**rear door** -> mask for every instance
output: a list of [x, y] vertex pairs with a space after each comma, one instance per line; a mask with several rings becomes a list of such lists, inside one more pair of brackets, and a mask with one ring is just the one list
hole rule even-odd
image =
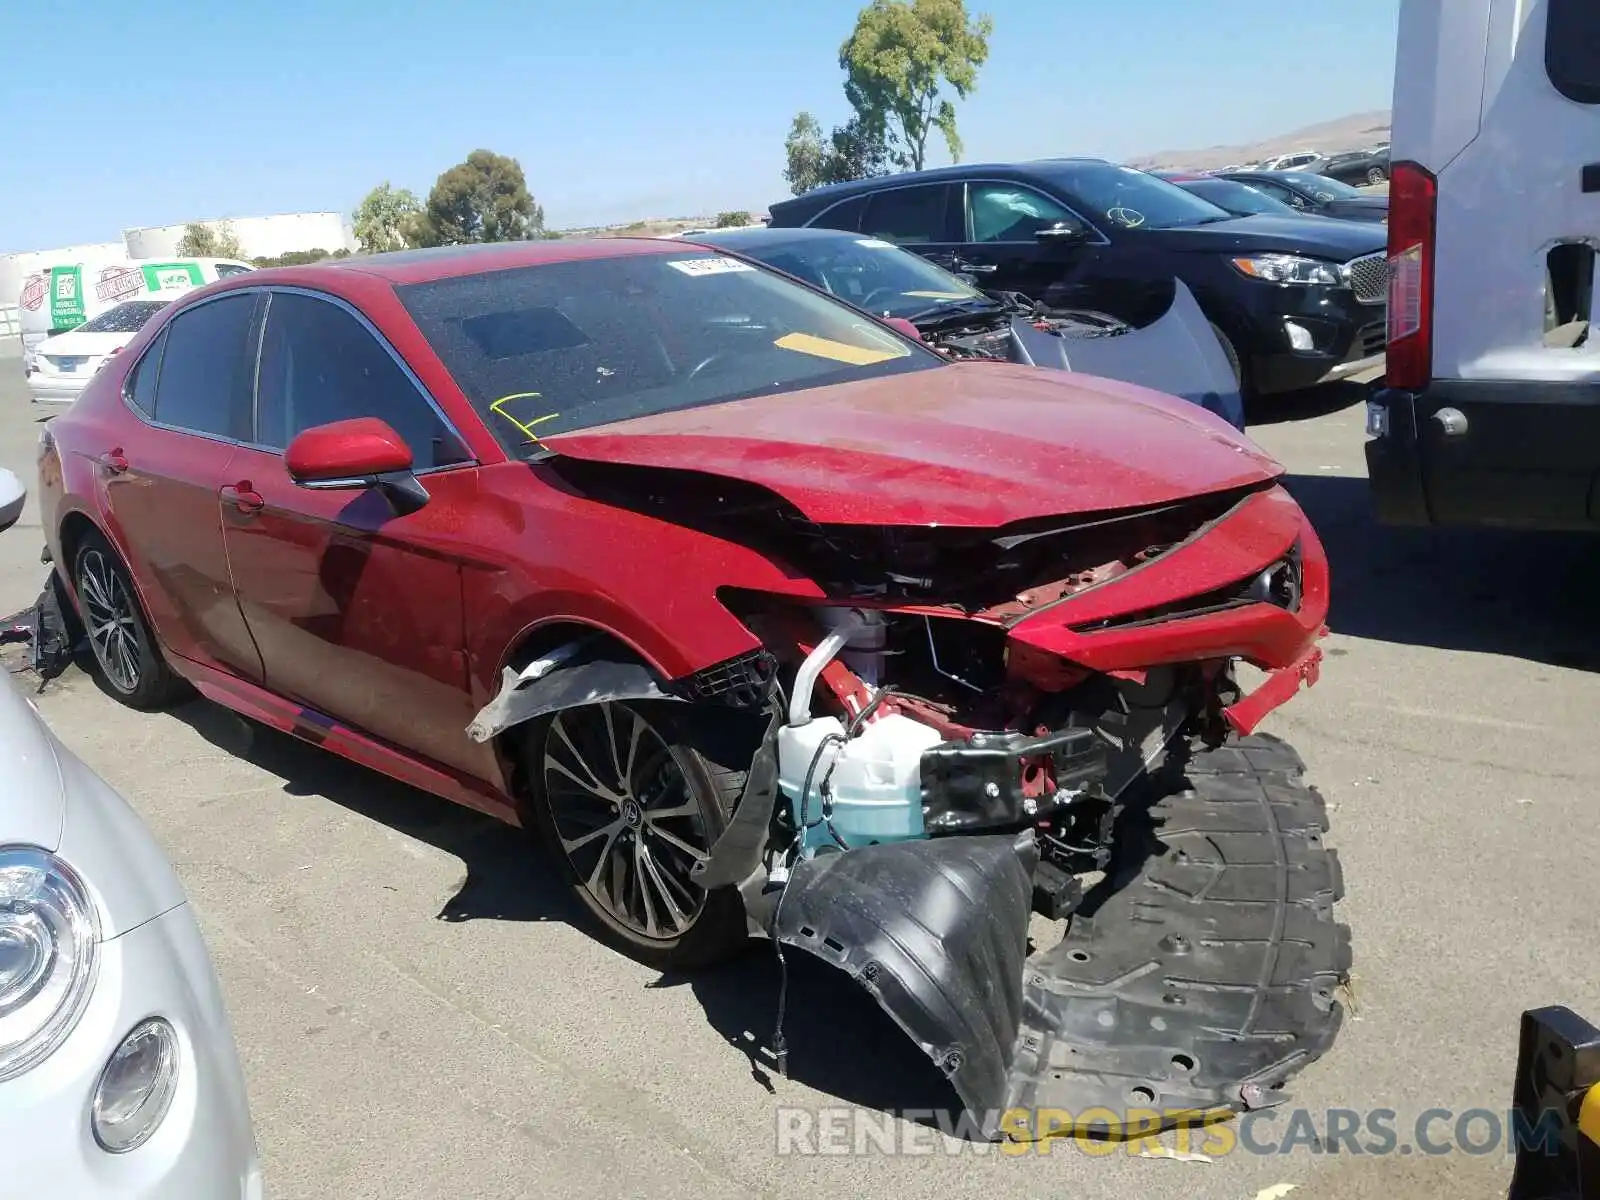
[[233, 292], [205, 301], [177, 314], [147, 348], [126, 381], [124, 399], [143, 422], [117, 443], [95, 448], [97, 477], [106, 506], [160, 639], [173, 653], [259, 681], [262, 665], [233, 596], [221, 528], [218, 493], [243, 436], [247, 435], [259, 292]]
[[[1593, 333], [1592, 285], [1595, 246], [1600, 240], [1600, 7], [1591, 0], [1405, 0], [1400, 15], [1392, 157], [1418, 163], [1437, 177], [1431, 371], [1434, 381], [1417, 411], [1417, 435], [1426, 492], [1435, 521], [1488, 519], [1541, 524], [1581, 524], [1597, 520], [1596, 473], [1600, 466], [1600, 347]], [[1466, 435], [1450, 435], [1436, 412], [1450, 407], [1464, 414]]]
[[[475, 714], [465, 658], [462, 551], [479, 488], [472, 453], [402, 361], [368, 322], [344, 302], [318, 293], [273, 289], [264, 322], [253, 443], [231, 463], [222, 520], [237, 598], [259, 648], [269, 689], [385, 742], [484, 779], [495, 779], [492, 756], [463, 732]], [[283, 450], [297, 434], [311, 427], [358, 416], [380, 416], [405, 439], [431, 500], [418, 511], [398, 516], [378, 491], [311, 491], [296, 485], [284, 469]]]
[[965, 271], [959, 261], [960, 233], [959, 188], [942, 182], [887, 188], [870, 194], [857, 229], [865, 236], [891, 242], [953, 270]]

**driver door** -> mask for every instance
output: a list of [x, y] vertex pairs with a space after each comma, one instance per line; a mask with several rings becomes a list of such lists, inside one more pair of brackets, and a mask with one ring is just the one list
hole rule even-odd
[[[1096, 269], [1106, 238], [1061, 202], [1028, 185], [1008, 181], [974, 182], [965, 185], [964, 238], [958, 255], [971, 265], [985, 289], [1021, 292], [1054, 308], [1102, 308], [1105, 297], [1097, 294]], [[1062, 227], [1083, 230], [1080, 239], [1040, 238], [1039, 232]]]

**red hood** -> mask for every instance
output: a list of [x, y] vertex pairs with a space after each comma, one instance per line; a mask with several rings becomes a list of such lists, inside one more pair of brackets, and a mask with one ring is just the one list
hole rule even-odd
[[580, 459], [703, 472], [757, 483], [784, 497], [814, 522], [850, 524], [929, 524], [992, 527], [1029, 517], [1147, 506], [1253, 483], [1282, 474], [1281, 466], [1219, 419], [1184, 401], [1107, 379], [1006, 364], [976, 363], [665, 413], [541, 439], [556, 454]]

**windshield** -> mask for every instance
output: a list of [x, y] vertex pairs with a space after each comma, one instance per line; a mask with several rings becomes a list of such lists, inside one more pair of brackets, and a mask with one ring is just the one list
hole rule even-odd
[[740, 260], [703, 252], [631, 254], [613, 258], [576, 260], [450, 278], [396, 288], [404, 306], [461, 388], [508, 450], [521, 454], [537, 448], [538, 438], [669, 411], [939, 367], [943, 360], [916, 342], [886, 329], [849, 307]]
[[836, 239], [811, 239], [738, 248], [773, 267], [803, 279], [853, 305], [877, 314], [908, 318], [926, 313], [932, 308], [987, 300], [980, 291], [921, 257], [880, 239], [843, 236]]
[[1199, 225], [1229, 219], [1231, 214], [1169, 182], [1134, 168], [1102, 163], [1070, 163], [1051, 167], [1048, 176], [1068, 193], [1067, 198], [1088, 217], [1115, 230], [1164, 229]]
[[1280, 175], [1286, 182], [1312, 195], [1319, 200], [1323, 200], [1360, 197], [1364, 194], [1352, 186], [1326, 176], [1308, 172], [1285, 172]]
[[1248, 185], [1225, 179], [1206, 179], [1182, 182], [1178, 186], [1233, 213], [1248, 215], [1299, 215], [1298, 211], [1291, 206]]
[[123, 302], [76, 327], [75, 332], [94, 333], [137, 333], [158, 312], [167, 305], [169, 301], [142, 301]]

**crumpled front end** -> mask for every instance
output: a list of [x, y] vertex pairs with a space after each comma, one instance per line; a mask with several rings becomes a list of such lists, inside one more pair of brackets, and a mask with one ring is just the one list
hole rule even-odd
[[[750, 490], [723, 489], [724, 505], [683, 515], [709, 534], [757, 549], [796, 581], [792, 591], [724, 586], [717, 598], [761, 648], [671, 681], [571, 646], [514, 674], [472, 732], [487, 739], [509, 724], [574, 704], [637, 700], [765, 713], [765, 727], [725, 830], [690, 873], [703, 890], [737, 889], [752, 932], [824, 958], [859, 982], [944, 1073], [985, 1134], [1028, 1138], [1049, 1133], [1042, 1109], [1152, 1111], [1165, 1120], [1277, 1102], [1284, 1081], [1329, 1048], [1341, 1021], [1337, 990], [1349, 967], [1348, 935], [1332, 914], [1343, 887], [1336, 855], [1322, 845], [1327, 810], [1290, 747], [1253, 731], [1262, 718], [1315, 678], [1328, 601], [1327, 559], [1302, 512], [1270, 481], [1142, 508], [1023, 520], [998, 528], [828, 525]], [[653, 513], [681, 511], [683, 491], [633, 492], [649, 469], [562, 465], [573, 485]], [[1266, 683], [1247, 695], [1233, 672], [1241, 660], [1267, 672]]]

